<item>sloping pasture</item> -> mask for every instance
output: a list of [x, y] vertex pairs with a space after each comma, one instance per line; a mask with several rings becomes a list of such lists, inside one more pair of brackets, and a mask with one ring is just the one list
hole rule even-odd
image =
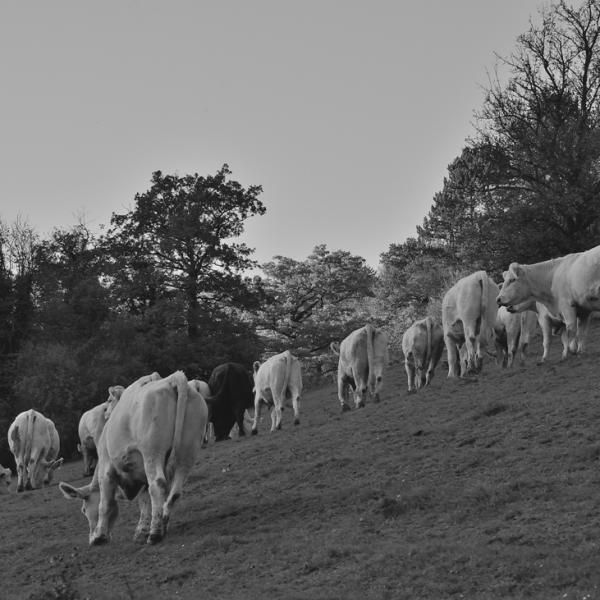
[[[470, 598], [479, 600], [519, 598], [568, 599], [600, 598], [600, 349], [597, 323], [592, 327], [588, 353], [561, 363], [558, 339], [554, 341], [549, 364], [538, 366], [531, 357], [526, 365], [506, 372], [488, 362], [479, 377], [449, 382], [441, 365], [431, 387], [409, 397], [402, 363], [389, 365], [382, 402], [341, 415], [333, 382], [303, 395], [300, 426], [291, 426], [291, 410], [285, 410], [283, 430], [271, 435], [266, 412], [258, 436], [208, 444], [173, 515], [168, 537], [157, 546], [139, 546], [131, 540], [137, 518], [137, 504], [120, 501], [120, 514], [113, 540], [105, 547], [87, 548], [87, 523], [76, 502], [63, 499], [55, 484], [47, 489], [1, 497], [0, 599], [136, 599], [159, 598], [262, 599], [421, 599]], [[81, 484], [82, 462], [74, 462], [57, 471], [58, 478]], [[542, 347], [538, 339], [532, 348], [538, 355]]]

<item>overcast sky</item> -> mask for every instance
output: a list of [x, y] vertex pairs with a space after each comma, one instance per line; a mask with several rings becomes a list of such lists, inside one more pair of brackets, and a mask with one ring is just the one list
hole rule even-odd
[[149, 189], [151, 172], [213, 174], [226, 162], [241, 185], [262, 184], [266, 215], [249, 219], [244, 237], [261, 263], [279, 254], [303, 260], [318, 243], [359, 254], [376, 268], [381, 252], [415, 234], [441, 186], [449, 163], [458, 155], [473, 131], [473, 111], [482, 106], [486, 69], [494, 68], [494, 52], [507, 56], [543, 3], [538, 0], [188, 0], [51, 1], [16, 2], [7, 0], [0, 4], [0, 218], [7, 223], [21, 215], [45, 237], [55, 227], [71, 227], [82, 215], [93, 229], [109, 222], [111, 214], [131, 208], [135, 194]]

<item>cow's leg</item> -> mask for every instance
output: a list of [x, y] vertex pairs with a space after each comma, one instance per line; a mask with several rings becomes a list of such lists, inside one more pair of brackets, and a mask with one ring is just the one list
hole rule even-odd
[[108, 542], [110, 538], [110, 531], [118, 515], [118, 505], [115, 498], [117, 487], [116, 481], [109, 475], [104, 474], [99, 477], [100, 497], [98, 508], [98, 520], [94, 531], [90, 538], [90, 545], [100, 545]]
[[542, 343], [543, 351], [541, 359], [538, 362], [538, 364], [545, 362], [547, 358], [549, 353], [549, 349], [551, 341], [551, 324], [549, 320], [542, 315], [538, 315], [538, 323], [542, 332]]
[[575, 309], [571, 307], [567, 309], [563, 309], [562, 312], [565, 322], [565, 329], [566, 337], [562, 339], [566, 341], [566, 346], [563, 340], [563, 347], [562, 360], [566, 359], [569, 351], [573, 353], [577, 353], [577, 319]]
[[478, 358], [478, 352], [479, 350], [477, 341], [477, 337], [474, 332], [469, 329], [470, 328], [465, 328], [465, 344], [467, 352], [467, 371], [471, 373], [479, 371]]
[[451, 378], [457, 377], [459, 370], [458, 364], [459, 362], [459, 354], [457, 346], [455, 342], [449, 336], [445, 335], [444, 339], [446, 346], [447, 351], [448, 367], [448, 377]]
[[300, 398], [299, 394], [296, 389], [295, 391], [294, 389], [292, 396], [292, 404], [294, 415], [294, 425], [296, 425], [300, 424], [299, 409], [299, 398]]
[[261, 407], [261, 397], [257, 389], [255, 396], [254, 407], [254, 416], [251, 431], [252, 436], [258, 433], [257, 427], [258, 429], [258, 421], [260, 417]]
[[576, 352], [580, 353], [584, 351], [591, 313], [586, 313], [579, 316], [577, 320], [577, 343]]
[[178, 465], [174, 472], [169, 493], [163, 507], [163, 534], [166, 535], [171, 513], [175, 504], [180, 498], [182, 494], [185, 481], [189, 472], [193, 466], [193, 464], [189, 465], [184, 463]]
[[136, 541], [145, 543], [150, 532], [151, 514], [151, 501], [147, 487], [146, 486], [138, 493], [138, 503], [140, 514], [133, 539]]
[[163, 518], [163, 509], [167, 495], [168, 487], [162, 465], [158, 464], [157, 462], [148, 460], [143, 462], [148, 481], [148, 489], [151, 501], [151, 517], [150, 532], [146, 543], [153, 544], [159, 542], [164, 537]]
[[271, 413], [272, 423], [271, 432], [281, 429], [282, 423], [283, 397], [273, 394], [273, 407]]
[[413, 363], [411, 359], [412, 355], [405, 357], [405, 370], [407, 375], [408, 387], [408, 393], [412, 393], [416, 391], [415, 387], [417, 387], [413, 384], [415, 377], [415, 368]]
[[17, 485], [16, 492], [21, 492], [24, 490], [25, 470], [24, 462], [20, 459], [16, 461], [17, 477]]
[[433, 359], [431, 359], [428, 363], [426, 372], [425, 377], [425, 386], [428, 386], [431, 382], [434, 376], [435, 368], [435, 364]]
[[367, 391], [368, 387], [366, 382], [360, 377], [355, 376], [355, 380], [354, 399], [356, 408], [363, 408], [365, 405], [365, 398]]
[[238, 426], [238, 435], [241, 436], [245, 436], [244, 419], [245, 410], [242, 408], [237, 408], [236, 411], [235, 420]]
[[338, 396], [342, 411], [343, 412], [351, 409], [348, 403], [349, 397], [349, 384], [348, 380], [344, 375], [338, 367], [338, 376], [337, 380], [338, 392]]

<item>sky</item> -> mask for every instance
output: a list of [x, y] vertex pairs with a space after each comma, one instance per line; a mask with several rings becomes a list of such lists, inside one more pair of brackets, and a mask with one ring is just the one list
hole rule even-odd
[[226, 163], [241, 186], [262, 185], [266, 215], [249, 218], [242, 240], [255, 249], [254, 258], [262, 263], [280, 255], [303, 261], [317, 244], [358, 254], [376, 268], [381, 253], [415, 235], [442, 184], [448, 167], [474, 133], [474, 113], [483, 103], [487, 72], [493, 70], [497, 55], [508, 56], [544, 3], [538, 0], [176, 0], [30, 1], [0, 1], [0, 219], [6, 223], [24, 219], [46, 238], [55, 227], [68, 228], [83, 219], [93, 231], [109, 224], [111, 215], [132, 209], [136, 193], [148, 191], [152, 172], [210, 175]]

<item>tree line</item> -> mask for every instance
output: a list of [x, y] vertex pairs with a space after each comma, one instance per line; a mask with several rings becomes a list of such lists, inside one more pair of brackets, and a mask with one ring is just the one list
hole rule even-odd
[[125, 385], [148, 371], [166, 374], [182, 368], [190, 378], [207, 378], [214, 366], [232, 360], [249, 366], [267, 353], [290, 349], [303, 359], [307, 379], [317, 378], [335, 365], [328, 345], [368, 321], [387, 329], [393, 348], [398, 348], [402, 332], [415, 319], [429, 314], [439, 318], [442, 293], [460, 276], [481, 268], [498, 278], [511, 261], [533, 262], [593, 247], [600, 242], [600, 52], [600, 0], [586, 0], [577, 8], [562, 2], [542, 8], [509, 57], [501, 57], [488, 75], [483, 104], [476, 113], [473, 136], [452, 163], [415, 237], [390, 245], [375, 271], [359, 256], [319, 244], [304, 261], [278, 255], [264, 265], [255, 264], [252, 249], [239, 241], [246, 219], [264, 214], [260, 185], [241, 186], [225, 163], [214, 175], [153, 173], [149, 189], [135, 196], [131, 210], [111, 216], [110, 223], [93, 233], [84, 222], [55, 230], [44, 240], [25, 222], [0, 223], [0, 463], [11, 464], [5, 433], [16, 413], [34, 407], [54, 420], [61, 435], [62, 455], [75, 455], [79, 414], [105, 399], [109, 385]]

